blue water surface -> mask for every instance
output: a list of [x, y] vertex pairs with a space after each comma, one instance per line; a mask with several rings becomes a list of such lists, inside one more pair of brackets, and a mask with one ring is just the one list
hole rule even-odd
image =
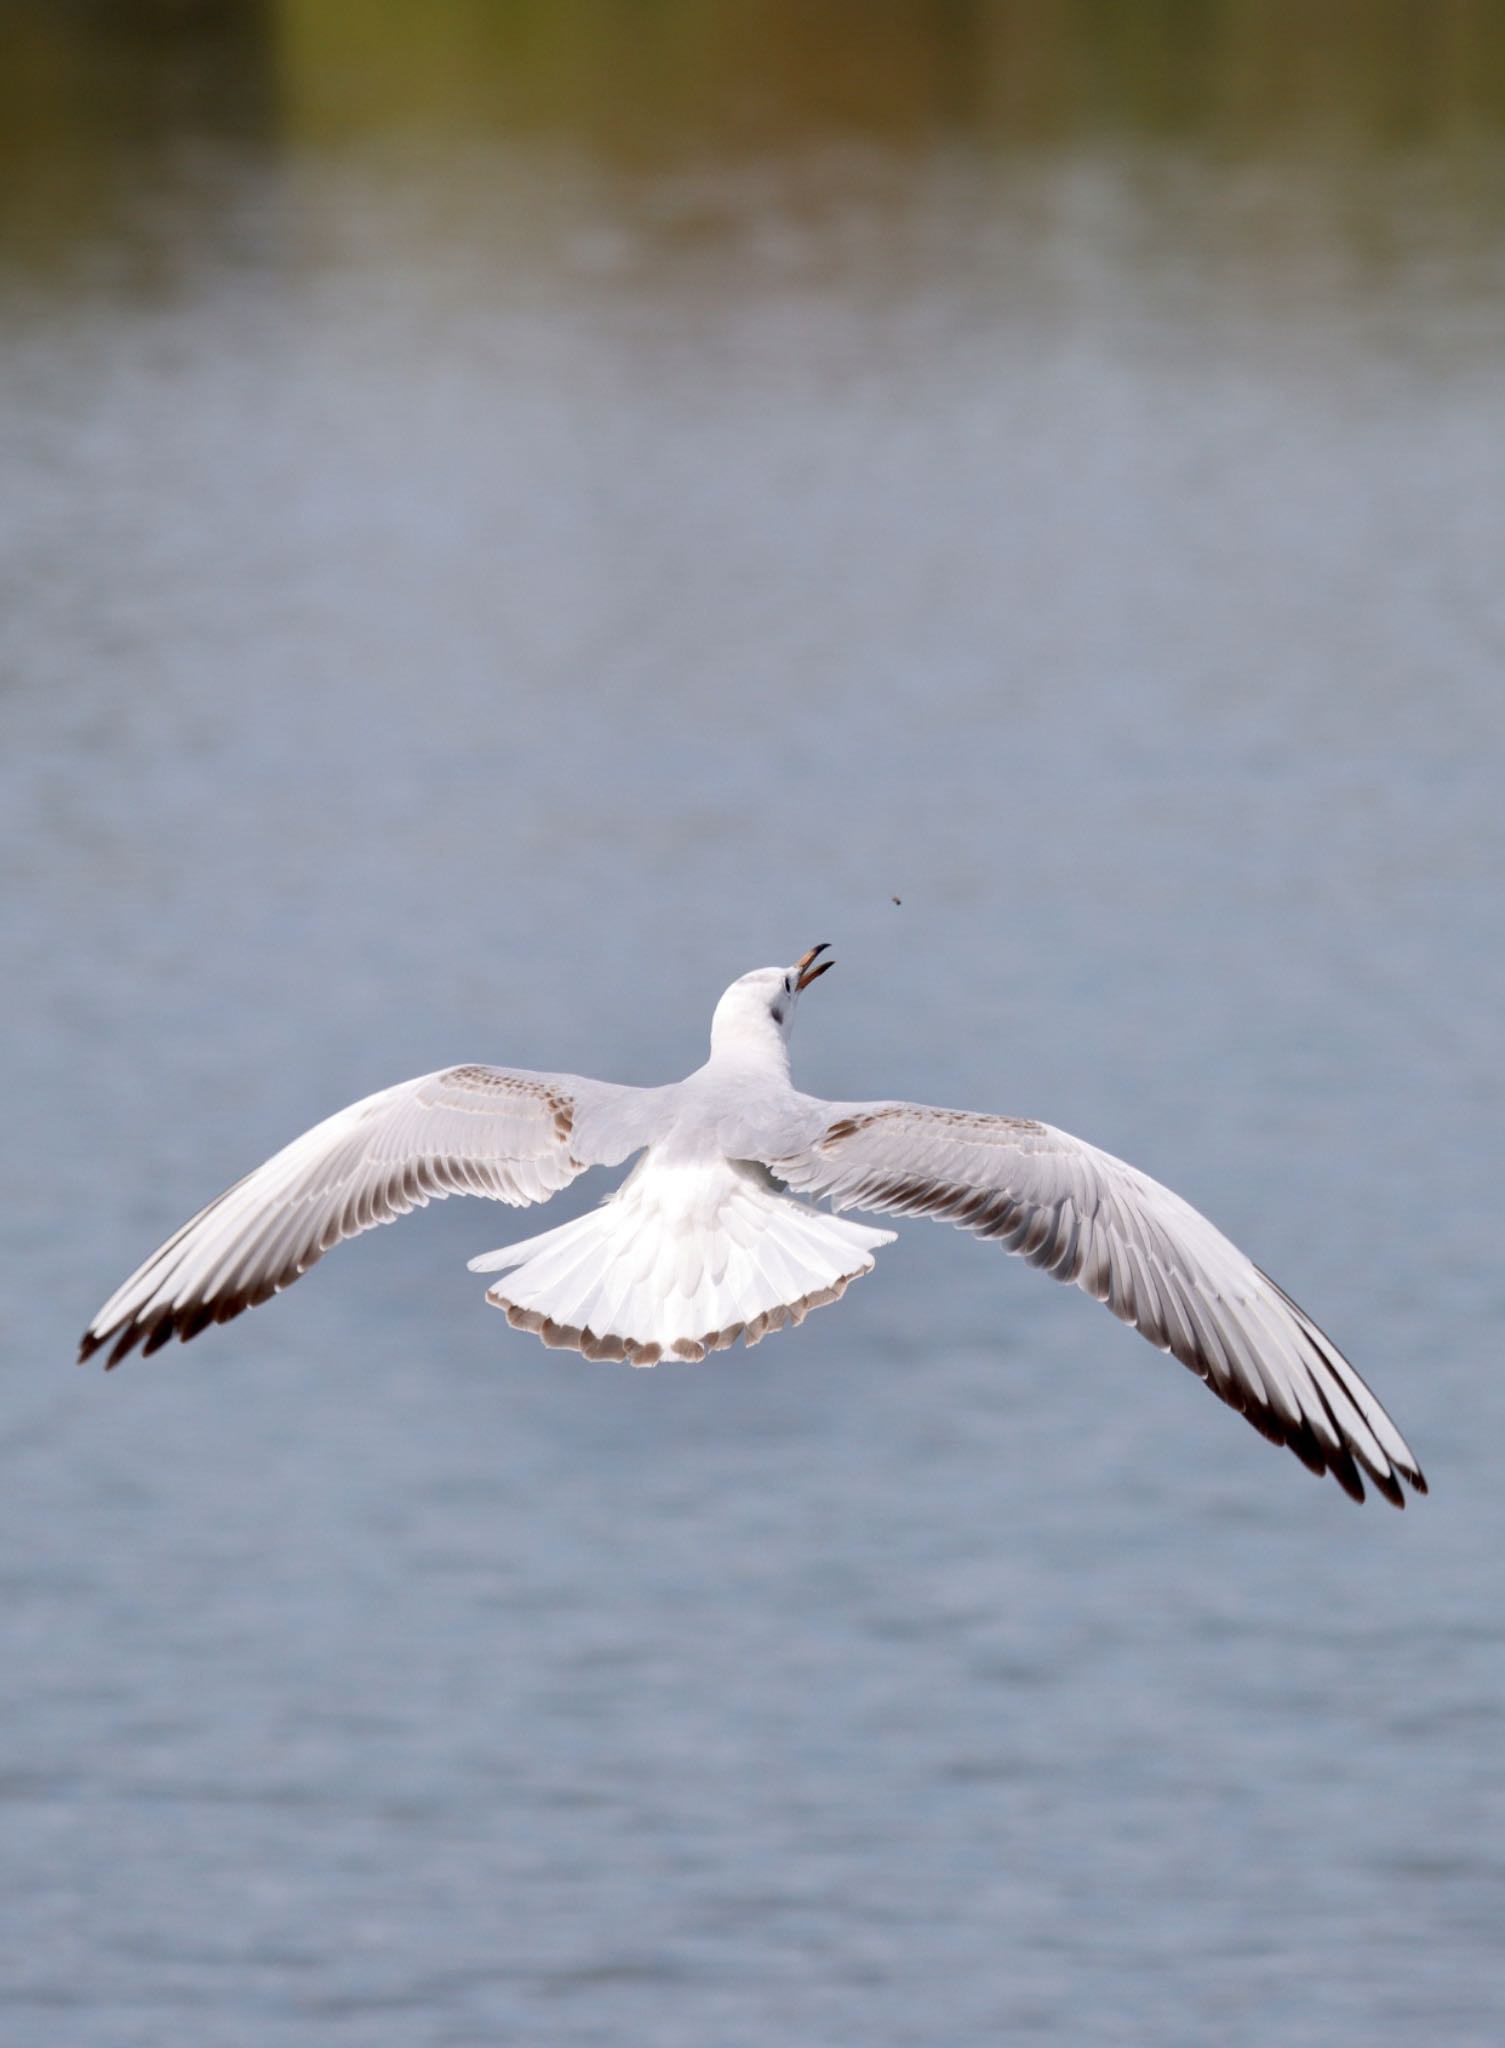
[[[833, 123], [758, 149], [621, 163], [559, 133], [386, 132], [322, 142], [267, 123], [113, 157], [97, 191], [0, 244], [0, 784], [8, 1097], [0, 1507], [0, 2033], [38, 2048], [387, 2048], [971, 2044], [1494, 2044], [1505, 2030], [1505, 1685], [1501, 1199], [1505, 710], [1505, 265], [1485, 144], [1467, 197], [1434, 155], [1217, 150], [1087, 130], [1015, 154], [962, 134], [851, 137]], [[1403, 1516], [1317, 1483], [1094, 1305], [973, 1243], [915, 1223], [843, 1303], [754, 1352], [643, 1373], [548, 1353], [489, 1310], [465, 1259], [542, 1225], [456, 1201], [343, 1249], [285, 1300], [107, 1378], [70, 1362], [85, 1319], [138, 1258], [216, 1189], [341, 1102], [414, 1072], [475, 1058], [656, 1081], [692, 1067], [722, 985], [824, 938], [841, 964], [803, 1004], [794, 1053], [803, 1086], [1037, 1114], [1132, 1158], [1203, 1206], [1327, 1325], [1396, 1413], [1434, 1487]]]

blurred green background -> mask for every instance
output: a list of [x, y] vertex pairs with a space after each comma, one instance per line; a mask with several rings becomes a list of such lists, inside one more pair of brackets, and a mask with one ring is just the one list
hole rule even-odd
[[956, 143], [1005, 156], [1094, 144], [1128, 150], [1170, 145], [1233, 162], [1297, 161], [1363, 237], [1366, 166], [1424, 156], [1429, 173], [1448, 178], [1459, 200], [1485, 213], [1500, 197], [1493, 145], [1505, 112], [1505, 10], [1487, 0], [915, 0], [685, 0], [560, 0], [560, 5], [474, 0], [368, 6], [342, 0], [113, 0], [8, 0], [0, 88], [0, 222], [7, 242], [35, 253], [112, 223], [125, 181], [212, 175], [212, 162], [174, 162], [180, 150], [324, 148], [425, 137], [563, 143], [618, 173], [791, 152], [814, 141], [922, 152]]

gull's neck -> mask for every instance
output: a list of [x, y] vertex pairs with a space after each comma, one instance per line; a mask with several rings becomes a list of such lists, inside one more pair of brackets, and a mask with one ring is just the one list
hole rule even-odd
[[791, 1070], [788, 1044], [782, 1031], [769, 1020], [739, 1019], [732, 1024], [712, 1031], [707, 1069], [718, 1072], [760, 1074], [789, 1082]]

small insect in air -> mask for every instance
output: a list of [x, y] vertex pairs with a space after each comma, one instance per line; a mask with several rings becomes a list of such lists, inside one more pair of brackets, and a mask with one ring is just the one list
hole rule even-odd
[[902, 899], [897, 895], [893, 895], [891, 898], [892, 903], [896, 906], [901, 906]]

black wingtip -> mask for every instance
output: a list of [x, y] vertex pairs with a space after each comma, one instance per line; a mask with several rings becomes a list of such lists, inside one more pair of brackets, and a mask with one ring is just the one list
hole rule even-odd
[[215, 1320], [215, 1310], [212, 1302], [204, 1302], [195, 1307], [184, 1310], [177, 1319], [177, 1334], [181, 1342], [187, 1343], [211, 1326]]
[[1382, 1496], [1395, 1508], [1404, 1511], [1405, 1505], [1404, 1492], [1393, 1471], [1382, 1475], [1376, 1472], [1370, 1467], [1366, 1467], [1371, 1481]]
[[175, 1336], [185, 1344], [216, 1324], [225, 1323], [267, 1300], [298, 1275], [297, 1268], [262, 1280], [253, 1288], [181, 1307], [160, 1309], [156, 1313], [100, 1334], [87, 1331], [80, 1344], [79, 1363], [84, 1362], [114, 1338], [113, 1347], [105, 1361], [105, 1371], [111, 1371], [139, 1346], [144, 1358], [163, 1348]]
[[142, 1340], [146, 1333], [145, 1327], [138, 1323], [130, 1323], [121, 1331], [106, 1361], [105, 1370], [110, 1371], [119, 1365]]
[[1328, 1468], [1343, 1490], [1356, 1502], [1363, 1503], [1366, 1498], [1363, 1482], [1356, 1462], [1348, 1452], [1340, 1447], [1336, 1450], [1329, 1448], [1327, 1452]]

